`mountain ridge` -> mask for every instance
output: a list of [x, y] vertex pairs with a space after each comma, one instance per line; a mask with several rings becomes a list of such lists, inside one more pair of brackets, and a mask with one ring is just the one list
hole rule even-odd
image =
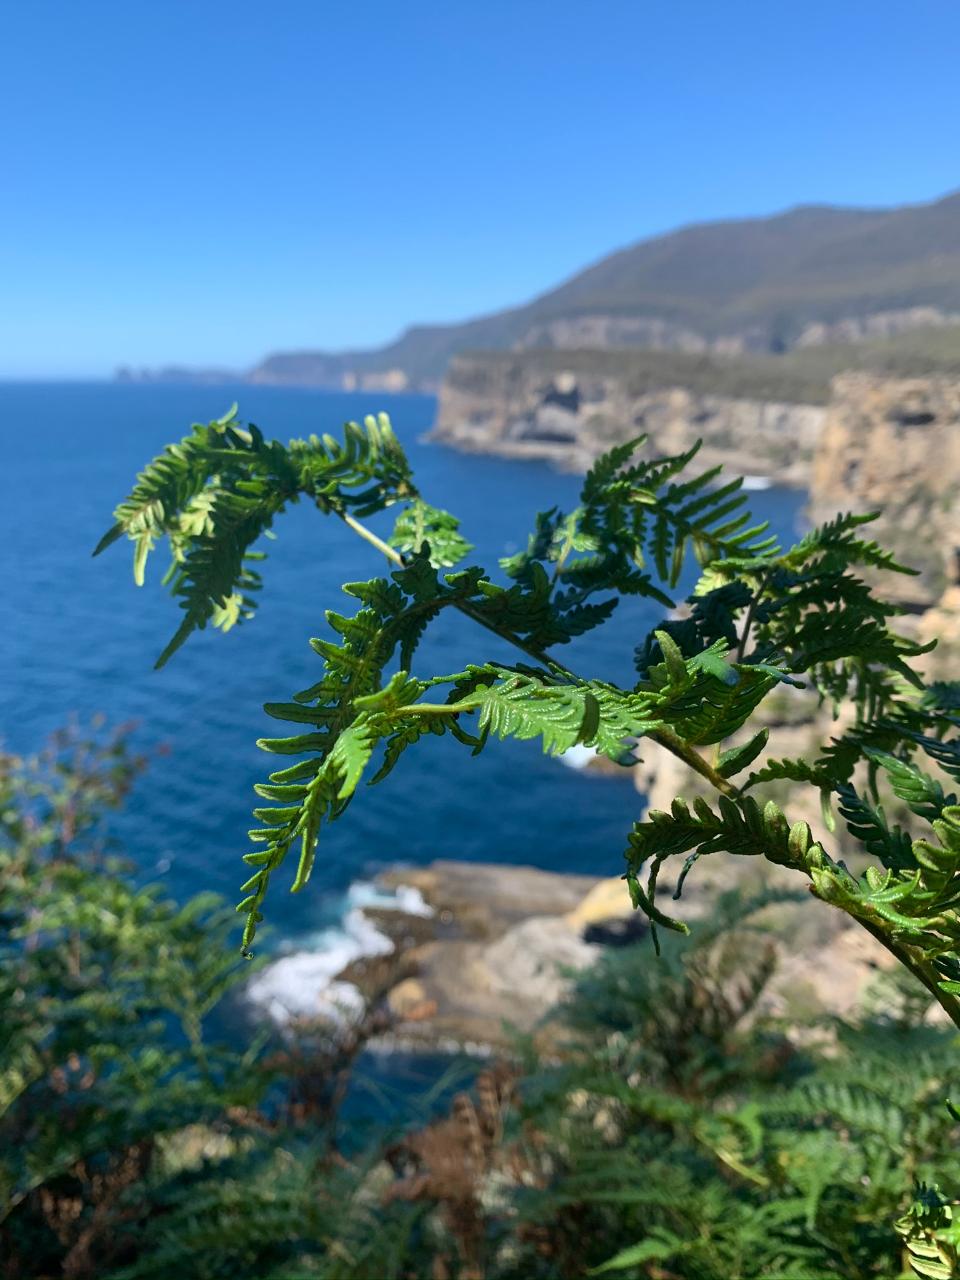
[[471, 350], [629, 348], [728, 354], [779, 353], [810, 345], [889, 337], [906, 330], [960, 323], [960, 189], [932, 201], [881, 209], [804, 203], [768, 216], [698, 222], [629, 244], [601, 258], [524, 303], [460, 322], [412, 325], [383, 347], [335, 352], [306, 349], [270, 354], [245, 375], [252, 382], [390, 390], [433, 388], [440, 382], [452, 357]]

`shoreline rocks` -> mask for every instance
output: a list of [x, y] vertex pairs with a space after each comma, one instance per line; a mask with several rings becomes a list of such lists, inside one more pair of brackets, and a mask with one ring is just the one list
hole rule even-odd
[[[353, 968], [348, 979], [367, 989], [368, 998], [382, 1001], [394, 1021], [390, 1031], [371, 1043], [372, 1050], [409, 1052], [464, 1051], [480, 1055], [511, 1050], [517, 1034], [530, 1036], [541, 1052], [553, 1052], [564, 1033], [548, 1016], [563, 999], [577, 973], [595, 963], [610, 946], [648, 945], [646, 918], [633, 910], [623, 878], [570, 875], [521, 866], [438, 861], [425, 868], [386, 870], [377, 881], [386, 892], [401, 884], [416, 888], [435, 913], [407, 935], [402, 920], [387, 921], [376, 908], [368, 909], [373, 924], [389, 932], [397, 947], [391, 957], [373, 959], [366, 975]], [[721, 856], [703, 860], [685, 886], [683, 900], [669, 903], [669, 910], [692, 924], [708, 918], [719, 896], [731, 890], [772, 893], [771, 905], [762, 908], [781, 962], [765, 1000], [765, 1011], [789, 1021], [793, 1015], [809, 1016], [810, 1009], [840, 1016], [850, 1014], [879, 973], [891, 966], [888, 953], [843, 914], [805, 896], [803, 879], [791, 872], [758, 864], [754, 859]], [[659, 881], [664, 900], [670, 899], [682, 862], [664, 867]], [[657, 962], [651, 946], [650, 964]]]
[[[505, 1048], [511, 1037], [505, 1022], [522, 1032], [533, 1032], [539, 1020], [562, 997], [569, 980], [561, 970], [577, 971], [594, 962], [601, 948], [584, 940], [571, 915], [600, 878], [551, 872], [530, 867], [440, 860], [424, 868], [386, 870], [377, 881], [386, 892], [401, 884], [415, 888], [432, 908], [433, 937], [410, 946], [397, 942], [398, 981], [386, 992], [385, 1001], [397, 1020], [388, 1040], [391, 1048]], [[377, 912], [372, 915], [378, 929], [385, 923]]]

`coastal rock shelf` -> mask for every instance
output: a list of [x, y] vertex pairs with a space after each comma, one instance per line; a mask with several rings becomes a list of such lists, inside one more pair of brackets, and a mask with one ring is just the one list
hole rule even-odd
[[[593, 963], [602, 950], [598, 944], [586, 941], [574, 913], [600, 881], [595, 877], [553, 873], [523, 866], [437, 861], [426, 868], [390, 870], [378, 879], [386, 891], [401, 885], [414, 887], [434, 910], [429, 927], [412, 936], [402, 915], [373, 908], [366, 913], [376, 927], [394, 940], [395, 981], [385, 999], [396, 1020], [390, 1042], [410, 1047], [489, 1048], [502, 1046], [510, 1039], [506, 1024], [529, 1033], [563, 995], [569, 981], [560, 971], [576, 971]], [[383, 967], [360, 961], [341, 976], [373, 997], [386, 976]], [[625, 886], [620, 882], [623, 915], [631, 910]]]
[[[381, 1049], [495, 1052], [510, 1046], [514, 1032], [532, 1034], [541, 1049], [550, 1052], [558, 1030], [548, 1016], [567, 991], [575, 973], [596, 962], [607, 947], [638, 944], [647, 949], [651, 965], [657, 962], [642, 915], [633, 911], [622, 879], [559, 874], [522, 866], [438, 861], [423, 869], [388, 870], [379, 879], [380, 888], [389, 893], [401, 886], [415, 889], [434, 914], [413, 916], [381, 907], [364, 908], [370, 922], [394, 943], [392, 952], [354, 961], [338, 978], [357, 987], [369, 1001], [384, 1003], [392, 1018], [392, 1030], [378, 1041]], [[766, 1011], [789, 1018], [792, 1009], [784, 993], [803, 991], [811, 1005], [842, 1016], [850, 1011], [889, 959], [882, 947], [850, 925], [846, 917], [824, 905], [782, 901], [766, 909], [771, 936], [791, 939], [780, 976], [771, 984]], [[732, 888], [756, 891], [762, 880], [751, 860], [722, 857], [703, 861], [674, 908], [693, 925], [710, 914], [718, 895]], [[804, 892], [796, 876], [762, 874], [766, 887]], [[680, 862], [660, 876], [665, 899], [671, 894]]]

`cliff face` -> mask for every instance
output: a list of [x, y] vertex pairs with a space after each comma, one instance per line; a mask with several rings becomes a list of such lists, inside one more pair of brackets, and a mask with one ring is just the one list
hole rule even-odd
[[881, 511], [874, 536], [894, 549], [904, 563], [922, 570], [919, 579], [898, 579], [898, 594], [919, 605], [937, 601], [946, 587], [957, 581], [960, 549], [960, 506], [956, 499], [960, 470], [960, 381], [944, 378], [889, 379], [863, 374], [847, 374], [836, 378], [810, 475], [811, 513], [815, 521], [827, 520], [841, 510]]
[[[834, 377], [824, 404], [803, 402], [804, 383], [793, 384], [793, 399], [778, 393], [778, 382], [767, 382], [753, 370], [746, 395], [724, 379], [724, 362], [707, 360], [656, 374], [656, 362], [639, 377], [633, 364], [590, 360], [564, 368], [562, 352], [457, 357], [441, 390], [435, 438], [459, 448], [508, 456], [544, 458], [570, 469], [584, 470], [610, 445], [646, 432], [651, 454], [679, 453], [702, 438], [701, 463], [810, 489], [810, 517], [817, 523], [833, 518], [839, 511], [882, 512], [872, 532], [906, 564], [921, 570], [917, 578], [893, 577], [885, 588], [910, 605], [929, 607], [960, 579], [960, 381], [954, 376], [901, 378], [854, 371]], [[685, 385], [672, 380], [678, 372], [685, 377]]]
[[801, 333], [795, 345], [800, 348], [825, 344], [858, 342], [895, 337], [906, 333], [952, 327], [960, 323], [960, 314], [953, 312], [946, 313], [935, 307], [919, 306], [897, 310], [883, 311], [868, 315], [854, 316], [830, 323], [810, 323]]
[[703, 438], [702, 462], [708, 467], [723, 462], [731, 471], [775, 477], [780, 484], [805, 485], [824, 415], [822, 406], [763, 398], [752, 398], [678, 386], [637, 386], [619, 373], [550, 367], [527, 354], [521, 358], [456, 358], [441, 389], [435, 438], [460, 448], [509, 456], [545, 458], [574, 469], [584, 469], [611, 444], [646, 432], [656, 453], [678, 453]]
[[588, 313], [534, 323], [514, 345], [517, 350], [543, 348], [566, 350], [596, 349], [601, 350], [638, 349], [692, 353], [710, 352], [729, 356], [751, 353], [768, 353], [780, 347], [801, 349], [825, 345], [858, 343], [895, 338], [900, 335], [954, 327], [960, 324], [960, 313], [947, 312], [929, 305], [869, 313], [854, 313], [831, 322], [811, 322], [800, 328], [795, 338], [778, 337], [768, 326], [738, 327], [732, 324], [727, 332], [707, 335], [690, 326], [655, 317]]

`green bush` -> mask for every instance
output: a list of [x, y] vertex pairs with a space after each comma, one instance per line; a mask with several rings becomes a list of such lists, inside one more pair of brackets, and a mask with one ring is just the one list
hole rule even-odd
[[128, 754], [122, 737], [83, 739], [67, 732], [38, 758], [0, 758], [0, 1254], [10, 1274], [95, 1275], [106, 1259], [126, 1253], [141, 1210], [131, 1192], [156, 1161], [158, 1144], [172, 1130], [221, 1118], [230, 1107], [247, 1107], [260, 1087], [252, 1056], [207, 1043], [204, 1020], [240, 974], [227, 946], [228, 913], [211, 896], [198, 897], [181, 909], [152, 886], [138, 887], [103, 843], [103, 812], [121, 801], [141, 762]]
[[783, 898], [723, 896], [695, 935], [669, 935], [658, 962], [642, 944], [613, 950], [582, 976], [555, 1016], [562, 1028], [560, 1058], [544, 1062], [518, 1046], [525, 1067], [481, 1074], [475, 1101], [461, 1094], [443, 1119], [389, 1146], [382, 1131], [347, 1159], [337, 1153], [326, 1100], [305, 1110], [303, 1097], [327, 1096], [319, 1085], [355, 1060], [356, 1042], [333, 1055], [308, 1036], [301, 1051], [264, 1056], [209, 1042], [204, 1021], [237, 979], [220, 908], [201, 899], [182, 909], [131, 880], [129, 869], [103, 850], [103, 811], [121, 801], [138, 766], [118, 738], [89, 743], [68, 735], [36, 761], [3, 758], [0, 1003], [0, 1180], [0, 1275], [108, 1280], [248, 1280], [484, 1277], [489, 1280], [586, 1276], [593, 1269], [631, 1277], [690, 1280], [909, 1275], [900, 1230], [929, 1255], [923, 1276], [951, 1275], [951, 1208], [929, 1186], [959, 1184], [958, 1124], [943, 1100], [959, 1091], [955, 1032], [922, 1021], [930, 1000], [914, 986], [878, 989], [872, 1020], [817, 1027], [824, 1050], [797, 1048], [795, 1034], [763, 1013], [776, 955], [760, 910]]
[[344, 1082], [370, 1028], [302, 1027], [298, 1039], [269, 1047], [259, 1038], [248, 1049], [210, 1037], [209, 1023], [249, 971], [229, 939], [235, 915], [211, 894], [178, 906], [153, 885], [139, 885], [132, 866], [114, 854], [107, 836], [109, 811], [122, 803], [144, 761], [130, 754], [124, 735], [69, 731], [36, 757], [0, 756], [0, 1276], [16, 1279], [65, 1277], [82, 1280], [183, 1276], [198, 1280], [226, 1277], [314, 1275], [326, 1277], [396, 1276], [419, 1211], [396, 1212], [387, 1230], [378, 1227], [376, 1190], [364, 1190], [364, 1155], [350, 1167], [337, 1153], [337, 1118]]
[[[960, 1185], [959, 1125], [943, 1103], [960, 1085], [955, 1032], [942, 1025], [909, 1025], [887, 1015], [854, 1024], [821, 1024], [824, 1050], [798, 1049], [769, 1018], [757, 1017], [757, 1003], [772, 972], [769, 954], [729, 901], [719, 911], [720, 925], [664, 948], [665, 965], [651, 967], [638, 947], [613, 952], [582, 980], [564, 1016], [579, 1034], [566, 1062], [531, 1079], [522, 1124], [538, 1141], [524, 1143], [540, 1185], [518, 1193], [518, 1210], [537, 1249], [523, 1250], [501, 1274], [505, 1277], [604, 1274], [689, 1280], [838, 1277], [848, 1280], [913, 1275], [895, 1222], [911, 1207], [918, 1183]], [[947, 1248], [944, 1268], [919, 1273], [950, 1276], [955, 1259]]]

